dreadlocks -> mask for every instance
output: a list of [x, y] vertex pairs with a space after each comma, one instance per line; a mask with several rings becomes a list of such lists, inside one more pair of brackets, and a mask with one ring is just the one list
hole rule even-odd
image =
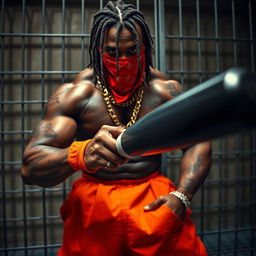
[[[114, 1], [109, 1], [104, 8], [95, 14], [91, 31], [90, 44], [89, 48], [90, 60], [89, 67], [94, 69], [94, 78], [99, 77], [101, 81], [105, 84], [103, 69], [103, 62], [102, 57], [104, 40], [105, 32], [112, 27], [115, 26], [117, 31], [116, 36], [116, 43], [118, 47], [119, 34], [124, 26], [131, 32], [134, 39], [137, 43], [136, 50], [138, 58], [138, 62], [140, 63], [140, 52], [138, 39], [138, 35], [136, 29], [136, 25], [139, 25], [142, 31], [145, 48], [145, 55], [146, 65], [145, 69], [146, 75], [146, 81], [148, 82], [150, 78], [150, 67], [152, 67], [152, 57], [151, 53], [153, 45], [153, 41], [148, 27], [146, 23], [143, 15], [140, 11], [136, 10], [135, 6], [131, 4], [126, 4], [121, 0]], [[118, 50], [116, 54], [118, 60]], [[118, 63], [117, 68], [118, 70]]]

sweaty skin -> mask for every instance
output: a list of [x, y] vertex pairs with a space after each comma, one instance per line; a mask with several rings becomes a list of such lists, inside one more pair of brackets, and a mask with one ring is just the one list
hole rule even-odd
[[[115, 126], [107, 111], [102, 94], [97, 84], [93, 83], [93, 69], [86, 69], [77, 75], [73, 83], [63, 84], [55, 90], [49, 99], [45, 109], [45, 117], [37, 126], [24, 152], [23, 163], [21, 174], [25, 183], [34, 184], [45, 187], [52, 186], [60, 183], [74, 173], [67, 161], [67, 155], [69, 147], [73, 140], [82, 140], [93, 139], [87, 147], [84, 158], [87, 166], [90, 170], [97, 170], [94, 176], [104, 180], [125, 179], [135, 179], [145, 177], [160, 169], [161, 156], [138, 157], [128, 160], [117, 154], [115, 147], [115, 140], [124, 129]], [[204, 142], [193, 146], [185, 150], [181, 161], [179, 190], [185, 194], [191, 199], [193, 195], [204, 180], [207, 175], [211, 161], [211, 147], [209, 142]], [[176, 96], [182, 92], [180, 84], [173, 80], [168, 80], [157, 70], [151, 69], [152, 77], [150, 83], [146, 84], [139, 118], [151, 111], [158, 106]], [[127, 57], [135, 54], [134, 47], [137, 43], [129, 30], [124, 28], [121, 32], [118, 48], [115, 41], [116, 29], [112, 28], [106, 32], [104, 43], [104, 52], [113, 57], [118, 49], [119, 57]], [[144, 209], [152, 210], [164, 203], [173, 210], [175, 214], [182, 218], [185, 210], [183, 203], [173, 195], [164, 195]], [[113, 106], [119, 120], [123, 123], [128, 123], [135, 104], [128, 107], [121, 107]], [[140, 47], [143, 47], [143, 37], [140, 29], [137, 25]], [[106, 168], [108, 161], [111, 165]]]

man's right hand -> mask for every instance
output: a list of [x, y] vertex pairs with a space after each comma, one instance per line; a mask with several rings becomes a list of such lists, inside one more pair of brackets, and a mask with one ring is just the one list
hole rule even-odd
[[116, 149], [116, 139], [125, 129], [121, 127], [103, 125], [97, 133], [92, 140], [87, 146], [85, 151], [84, 158], [86, 165], [90, 170], [95, 171], [101, 168], [115, 169], [129, 160], [119, 155]]

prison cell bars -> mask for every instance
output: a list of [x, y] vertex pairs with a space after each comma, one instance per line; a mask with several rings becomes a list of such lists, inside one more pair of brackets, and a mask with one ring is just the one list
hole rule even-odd
[[[208, 180], [201, 186], [200, 229], [200, 235], [202, 240], [204, 240], [204, 235], [217, 233], [217, 250], [209, 253], [209, 255], [219, 255], [233, 253], [236, 255], [240, 252], [250, 251], [252, 256], [256, 248], [256, 242], [254, 241], [255, 225], [255, 218], [252, 216], [256, 216], [255, 211], [255, 187], [253, 186], [256, 177], [255, 172], [255, 131], [252, 131], [253, 141], [252, 140], [253, 146], [252, 152], [240, 152], [239, 147], [240, 135], [235, 135], [236, 152], [224, 152], [222, 148], [222, 141], [219, 139], [218, 146], [218, 152], [213, 154], [219, 158], [219, 180]], [[199, 74], [199, 83], [202, 83], [202, 74], [215, 75], [221, 71], [220, 62], [220, 41], [233, 41], [233, 56], [234, 62], [233, 66], [237, 66], [237, 42], [250, 42], [251, 54], [250, 53], [251, 71], [255, 73], [254, 62], [254, 46], [255, 40], [252, 27], [252, 4], [250, 0], [248, 2], [248, 12], [250, 31], [250, 39], [237, 39], [236, 32], [235, 1], [231, 0], [230, 7], [232, 14], [232, 38], [220, 38], [218, 29], [219, 25], [218, 2], [217, 0], [213, 0], [214, 19], [215, 37], [201, 36], [200, 29], [200, 0], [196, 0], [197, 36], [184, 36], [183, 31], [182, 1], [178, 0], [179, 18], [179, 36], [173, 35], [166, 35], [166, 39], [179, 39], [180, 49], [180, 70], [167, 70], [167, 73], [172, 74], [180, 74], [180, 80], [182, 85], [184, 82], [184, 74]], [[252, 207], [250, 224], [252, 224], [252, 228], [239, 228], [238, 226], [240, 210], [240, 204], [238, 203], [234, 205], [235, 209], [235, 214], [236, 224], [234, 229], [226, 230], [222, 229], [223, 200], [222, 202], [223, 185], [228, 181], [222, 178], [223, 162], [222, 157], [227, 154], [235, 155], [236, 163], [236, 179], [233, 180], [234, 184], [239, 188], [236, 191], [236, 201], [239, 202], [240, 196], [239, 189], [241, 181], [247, 180], [242, 178], [239, 172], [240, 155], [249, 153], [251, 155], [253, 164], [251, 174], [252, 179], [250, 200]], [[204, 187], [211, 183], [215, 183], [216, 181], [219, 185], [219, 191], [218, 222], [218, 230], [213, 232], [205, 231], [204, 226], [205, 212], [209, 207], [205, 206], [204, 201]], [[192, 39], [197, 40], [198, 48], [198, 70], [188, 71], [184, 70], [183, 40], [187, 39]], [[215, 40], [216, 60], [216, 71], [212, 72], [206, 71], [202, 71], [202, 67], [201, 40]], [[238, 248], [238, 231], [251, 230], [251, 248], [244, 249]], [[234, 249], [225, 250], [222, 246], [221, 240], [223, 236], [221, 235], [227, 232], [234, 232], [235, 236], [234, 241]], [[171, 156], [168, 158], [180, 158], [180, 156]], [[243, 204], [244, 207], [247, 204]]]
[[[7, 240], [7, 235], [6, 210], [6, 206], [5, 201], [6, 203], [5, 188], [5, 174], [4, 167], [5, 169], [4, 156], [4, 132], [3, 134], [4, 128], [4, 103], [3, 105], [4, 99], [4, 75], [5, 74], [1, 73], [1, 82], [0, 80], [1, 85], [0, 87], [1, 93], [0, 98], [1, 96], [1, 108], [0, 115], [1, 135], [1, 141], [0, 146], [1, 160], [0, 158], [1, 164], [1, 173], [2, 179], [1, 183], [2, 187], [1, 195], [2, 199], [2, 214], [3, 218], [2, 222], [3, 232], [2, 230], [3, 241], [3, 246], [5, 251], [8, 247]], [[0, 66], [0, 70], [4, 70], [3, 65], [4, 67], [4, 36], [1, 36], [1, 47]], [[5, 32], [4, 31], [5, 23], [4, 15], [5, 5], [5, 1], [3, 0], [1, 6], [1, 29], [1, 33]], [[7, 254], [7, 252], [4, 253]]]
[[[82, 21], [81, 30], [81, 34], [67, 34], [65, 31], [64, 19], [65, 21], [65, 0], [62, 0], [62, 34], [45, 34], [45, 0], [42, 1], [42, 32], [39, 34], [34, 34], [26, 33], [25, 23], [26, 1], [22, 0], [22, 33], [4, 33], [4, 24], [5, 2], [6, 1], [2, 0], [1, 53], [1, 67], [3, 67], [4, 59], [4, 37], [18, 37], [22, 38], [21, 49], [22, 55], [20, 71], [1, 71], [1, 138], [4, 143], [4, 136], [8, 134], [21, 134], [22, 138], [21, 147], [22, 151], [24, 148], [25, 134], [30, 134], [32, 130], [25, 130], [24, 120], [25, 104], [42, 104], [42, 110], [45, 103], [45, 74], [56, 74], [61, 73], [61, 79], [64, 83], [66, 74], [76, 74], [78, 71], [65, 71], [65, 39], [69, 37], [79, 37], [83, 40], [90, 35], [84, 33], [84, 21]], [[197, 36], [186, 36], [183, 34], [182, 1], [178, 0], [179, 12], [179, 35], [175, 36], [166, 35], [166, 39], [175, 38], [180, 40], [180, 70], [166, 72], [170, 74], [180, 74], [182, 84], [184, 81], [184, 74], [199, 74], [199, 82], [202, 82], [202, 74], [217, 74], [221, 70], [219, 64], [220, 64], [219, 41], [232, 40], [234, 45], [234, 63], [236, 66], [237, 60], [237, 42], [245, 40], [236, 38], [235, 23], [235, 2], [232, 0], [232, 4], [233, 38], [220, 38], [218, 34], [218, 9], [217, 0], [214, 0], [215, 28], [215, 36], [214, 38], [200, 36], [200, 4], [199, 0], [196, 1], [197, 13]], [[20, 248], [8, 248], [7, 238], [6, 221], [16, 221], [7, 218], [5, 206], [5, 196], [8, 191], [5, 191], [4, 169], [5, 165], [11, 165], [20, 164], [20, 162], [4, 162], [4, 145], [2, 142], [1, 149], [2, 187], [3, 211], [4, 241], [5, 255], [8, 255], [8, 251], [15, 250], [24, 250], [26, 256], [29, 250], [36, 248], [43, 248], [46, 256], [47, 254], [47, 249], [53, 246], [47, 243], [47, 227], [46, 222], [49, 218], [46, 214], [46, 207], [45, 192], [57, 190], [55, 189], [43, 189], [29, 190], [24, 185], [21, 191], [15, 191], [15, 193], [22, 193], [23, 203], [24, 242], [24, 247]], [[27, 216], [26, 207], [26, 194], [34, 191], [42, 191], [42, 199], [43, 213], [41, 218], [44, 224], [44, 245], [32, 247], [28, 246], [27, 235], [27, 221], [31, 219]], [[45, 37], [60, 37], [62, 40], [62, 71], [44, 71], [45, 45]], [[32, 36], [41, 37], [42, 41], [41, 46], [41, 55], [42, 59], [41, 66], [42, 71], [26, 71], [24, 62], [25, 48], [25, 39]], [[212, 72], [202, 71], [201, 60], [201, 40], [216, 40], [216, 72]], [[199, 67], [198, 71], [184, 71], [183, 40], [192, 39], [198, 40], [198, 51]], [[4, 131], [4, 106], [10, 104], [21, 104], [21, 131]], [[5, 101], [4, 96], [4, 75], [14, 75], [17, 74], [21, 76], [21, 101]], [[24, 95], [25, 76], [34, 74], [41, 74], [41, 100], [29, 101], [25, 100]], [[254, 71], [254, 41], [252, 25], [252, 16], [251, 1], [248, 1], [249, 18], [250, 26], [250, 39], [249, 39], [251, 50], [251, 61], [252, 71]], [[157, 67], [163, 71], [164, 65], [161, 69], [161, 58], [164, 59], [164, 49], [160, 46], [165, 42], [161, 42], [156, 30], [155, 40], [156, 44], [156, 59]], [[164, 1], [159, 1], [154, 0], [155, 16], [158, 17], [156, 21], [156, 28], [161, 29], [161, 24], [163, 16], [159, 10], [163, 10]], [[220, 179], [207, 182], [205, 183], [218, 182], [219, 186], [221, 192], [222, 185], [225, 180], [221, 179], [222, 157], [225, 153], [220, 142], [218, 155], [219, 157]], [[253, 134], [253, 146], [252, 159], [254, 168], [252, 168], [252, 177], [255, 181], [255, 131]], [[221, 214], [219, 220], [218, 245], [218, 251], [221, 252], [221, 235], [223, 232], [221, 229]], [[201, 212], [204, 216], [204, 209], [208, 209], [204, 205], [204, 193], [201, 193]], [[252, 182], [251, 195], [252, 203], [255, 199], [255, 188]], [[219, 212], [223, 211], [221, 194], [219, 192]], [[255, 242], [251, 235], [251, 249], [255, 248]], [[63, 197], [66, 198], [66, 184], [63, 187]], [[81, 0], [82, 10], [82, 16], [84, 13], [84, 0]], [[204, 221], [202, 218], [201, 223], [201, 232], [204, 230]], [[228, 152], [228, 154], [235, 154], [239, 157], [240, 152]], [[235, 227], [236, 237], [235, 241], [237, 241], [237, 237], [238, 227]], [[81, 51], [84, 52], [84, 45], [82, 41], [81, 46]], [[137, 0], [136, 2], [138, 9], [141, 2]], [[84, 61], [81, 59], [81, 67], [83, 68]], [[237, 210], [236, 215], [238, 220], [239, 211]], [[100, 0], [100, 8], [104, 1]], [[239, 179], [235, 180], [239, 187]], [[239, 199], [239, 192], [237, 192], [237, 199]], [[252, 211], [252, 223], [254, 221]], [[233, 252], [237, 253], [236, 247]], [[239, 141], [237, 136], [237, 146]], [[251, 232], [256, 232], [253, 228]], [[202, 237], [206, 233], [201, 233]], [[41, 112], [42, 117], [44, 112]], [[225, 253], [232, 252], [231, 250]]]

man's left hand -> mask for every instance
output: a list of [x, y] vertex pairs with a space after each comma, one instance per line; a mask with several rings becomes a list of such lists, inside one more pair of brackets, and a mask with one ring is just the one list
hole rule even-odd
[[180, 218], [182, 220], [184, 216], [186, 211], [186, 207], [185, 206], [180, 199], [173, 195], [167, 194], [169, 195], [161, 196], [155, 200], [155, 201], [148, 205], [144, 207], [145, 212], [146, 211], [150, 211], [155, 210], [161, 206], [163, 204], [164, 204], [172, 210], [174, 214]]

